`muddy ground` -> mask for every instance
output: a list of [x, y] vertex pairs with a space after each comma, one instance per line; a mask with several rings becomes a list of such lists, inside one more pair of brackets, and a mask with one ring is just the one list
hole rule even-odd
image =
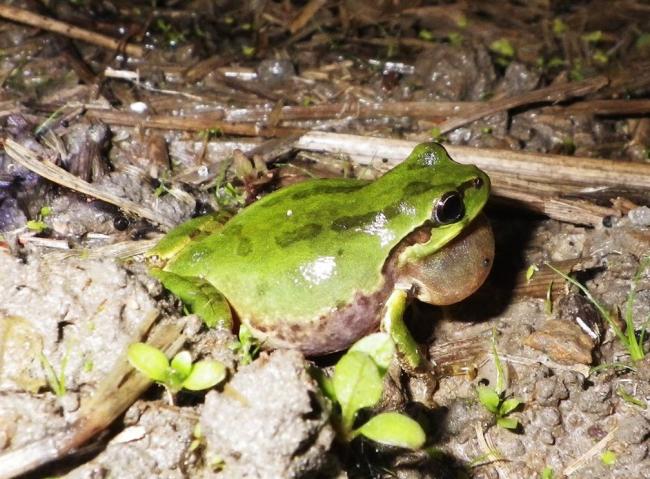
[[[621, 327], [628, 311], [638, 333], [650, 318], [650, 274], [643, 260], [650, 252], [650, 194], [642, 189], [602, 188], [596, 181], [589, 190], [554, 192], [563, 199], [580, 198], [574, 221], [559, 221], [499, 189], [486, 209], [496, 237], [496, 260], [491, 275], [480, 290], [461, 304], [440, 309], [413, 303], [408, 318], [435, 364], [439, 383], [434, 395], [423, 395], [418, 379], [388, 376], [381, 408], [407, 412], [428, 432], [424, 449], [415, 451], [381, 447], [368, 441], [341, 442], [330, 420], [333, 407], [307, 370], [314, 365], [328, 372], [338, 357], [306, 359], [294, 351], [264, 351], [249, 365], [233, 348], [235, 332], [208, 329], [195, 317], [182, 319], [183, 309], [148, 273], [143, 254], [168, 227], [213, 210], [233, 213], [267, 193], [308, 176], [379, 175], [355, 163], [355, 158], [303, 150], [294, 145], [300, 135], [313, 130], [409, 140], [615, 160], [644, 168], [650, 160], [650, 8], [645, 2], [503, 2], [250, 1], [126, 2], [11, 2], [16, 7], [126, 41], [134, 50], [116, 50], [24, 24], [18, 10], [0, 11], [0, 118], [5, 147], [11, 139], [123, 203], [44, 179], [5, 151], [0, 153], [0, 478], [10, 470], [31, 471], [24, 477], [186, 477], [615, 478], [650, 478], [650, 359], [635, 360], [584, 293], [544, 266], [549, 262], [578, 279]], [[85, 403], [121, 364], [129, 344], [143, 340], [157, 323], [184, 325], [185, 348], [196, 358], [215, 358], [228, 366], [228, 381], [207, 393], [181, 393], [172, 405], [161, 386], [148, 386], [116, 420], [83, 443], [38, 467], [21, 467], [43, 451], [24, 449], [63, 432], [77, 425]], [[506, 394], [522, 402], [509, 416], [519, 421], [515, 430], [503, 428], [477, 399], [477, 387], [497, 384], [494, 347], [506, 373]], [[603, 80], [576, 95], [525, 102], [526, 94], [547, 87]], [[477, 115], [476, 107], [505, 98], [521, 100]], [[536, 191], [536, 179], [509, 172]]]

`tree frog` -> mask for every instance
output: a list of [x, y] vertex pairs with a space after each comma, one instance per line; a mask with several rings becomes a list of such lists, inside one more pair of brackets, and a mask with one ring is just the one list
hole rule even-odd
[[402, 320], [406, 304], [413, 297], [434, 304], [449, 304], [461, 300], [480, 286], [490, 269], [494, 252], [493, 236], [488, 223], [479, 216], [489, 196], [490, 178], [475, 166], [460, 164], [452, 160], [440, 144], [426, 143], [417, 146], [405, 160], [374, 181], [354, 179], [314, 179], [283, 188], [246, 207], [223, 225], [210, 216], [193, 219], [168, 233], [148, 255], [158, 257], [158, 265], [151, 273], [210, 325], [232, 325], [233, 317], [249, 328], [268, 348], [298, 348], [308, 355], [322, 355], [344, 349], [382, 324], [391, 333], [403, 355], [416, 367], [420, 360], [413, 342]]

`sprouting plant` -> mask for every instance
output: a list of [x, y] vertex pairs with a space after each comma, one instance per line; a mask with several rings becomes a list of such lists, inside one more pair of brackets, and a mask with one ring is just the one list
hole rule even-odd
[[170, 403], [173, 404], [174, 396], [182, 389], [197, 391], [208, 389], [223, 381], [226, 375], [226, 368], [221, 362], [214, 360], [201, 360], [193, 364], [190, 351], [182, 351], [175, 355], [170, 362], [162, 351], [155, 347], [144, 343], [134, 343], [129, 346], [127, 353], [128, 360], [133, 367], [150, 379], [164, 386], [169, 396]]
[[643, 347], [647, 326], [647, 322], [641, 328], [638, 334], [635, 328], [633, 318], [633, 308], [636, 297], [636, 287], [641, 277], [650, 264], [650, 256], [645, 256], [641, 261], [639, 266], [632, 280], [626, 303], [624, 316], [625, 328], [625, 332], [623, 332], [612, 316], [612, 314], [592, 296], [588, 289], [578, 281], [547, 263], [547, 266], [566, 280], [579, 289], [594, 306], [597, 310], [603, 319], [612, 329], [621, 343], [629, 353], [632, 361], [637, 362], [643, 360], [645, 356], [645, 352]]
[[350, 441], [360, 435], [379, 443], [411, 449], [420, 449], [427, 440], [423, 429], [416, 421], [405, 415], [394, 411], [379, 413], [358, 427], [354, 427], [360, 410], [375, 406], [381, 398], [383, 391], [383, 378], [394, 355], [394, 344], [387, 333], [376, 333], [360, 340], [337, 362], [333, 376], [329, 378], [323, 376], [319, 378], [323, 392], [341, 408], [335, 418], [335, 426], [341, 438], [345, 441]]
[[44, 220], [44, 219], [52, 214], [52, 208], [48, 206], [43, 206], [40, 210], [35, 220], [31, 220], [27, 221], [26, 226], [28, 229], [37, 233], [41, 233], [47, 229], [48, 227]]
[[256, 358], [260, 351], [261, 345], [257, 339], [253, 335], [249, 328], [242, 324], [239, 331], [238, 340], [231, 345], [231, 349], [238, 355], [240, 364], [244, 365], [249, 364]]
[[617, 457], [615, 453], [614, 452], [610, 450], [605, 450], [600, 456], [601, 461], [604, 465], [609, 466], [613, 466], [616, 462]]
[[519, 420], [514, 418], [507, 416], [522, 404], [522, 400], [513, 397], [507, 399], [505, 388], [506, 390], [505, 372], [497, 351], [495, 335], [493, 333], [492, 342], [492, 348], [493, 358], [497, 375], [495, 387], [491, 388], [486, 386], [477, 386], [477, 393], [479, 401], [488, 411], [495, 415], [497, 425], [503, 428], [513, 430], [519, 426]]
[[555, 476], [554, 471], [550, 466], [546, 466], [542, 471], [540, 475], [540, 479], [554, 479]]
[[627, 403], [635, 406], [640, 408], [644, 410], [647, 409], [647, 405], [646, 401], [638, 398], [624, 390], [621, 386], [616, 389], [616, 394], [620, 397]]
[[53, 366], [42, 351], [39, 355], [39, 359], [43, 368], [47, 382], [50, 388], [55, 394], [58, 397], [62, 397], [66, 395], [65, 370], [67, 363], [68, 356], [67, 351], [61, 362], [59, 373], [56, 373]]

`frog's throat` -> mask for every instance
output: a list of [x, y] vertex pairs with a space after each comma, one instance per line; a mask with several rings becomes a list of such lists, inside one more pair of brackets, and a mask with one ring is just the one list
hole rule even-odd
[[421, 258], [428, 256], [438, 251], [462, 232], [470, 222], [470, 218], [448, 225], [439, 226], [434, 228], [431, 237], [427, 242], [415, 244], [405, 249], [399, 256], [397, 265], [398, 269], [402, 267], [407, 263], [414, 262]]

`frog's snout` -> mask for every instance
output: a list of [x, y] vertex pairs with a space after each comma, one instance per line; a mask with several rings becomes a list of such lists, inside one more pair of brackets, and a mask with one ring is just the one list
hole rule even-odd
[[460, 301], [471, 295], [483, 284], [491, 269], [495, 253], [494, 236], [488, 220], [482, 213], [457, 237], [440, 250], [410, 266], [406, 273], [411, 281], [416, 287], [415, 296], [421, 301], [436, 305], [449, 305]]

